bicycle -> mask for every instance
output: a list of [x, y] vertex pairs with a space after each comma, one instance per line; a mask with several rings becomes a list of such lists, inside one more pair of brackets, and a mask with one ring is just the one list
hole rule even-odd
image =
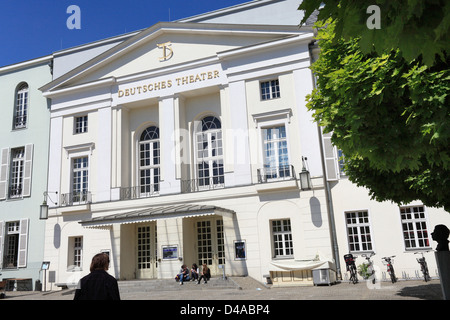
[[373, 266], [373, 262], [369, 259], [376, 254], [373, 252], [369, 254], [371, 255], [363, 254], [362, 255], [367, 261], [367, 268], [365, 273], [366, 275], [365, 279], [370, 279], [372, 276], [372, 282], [374, 285], [376, 281], [375, 276], [375, 271]]
[[[422, 258], [416, 258], [416, 259], [420, 266], [422, 271], [425, 282], [427, 282], [431, 280], [431, 278], [429, 274], [427, 263], [423, 252], [417, 252], [413, 254], [421, 254], [422, 256]], [[430, 252], [428, 251], [427, 251], [425, 252]]]
[[389, 257], [385, 257], [381, 258], [385, 260], [383, 262], [387, 267], [387, 271], [390, 276], [391, 280], [392, 284], [393, 283], [397, 282], [397, 278], [396, 278], [394, 269], [393, 264], [393, 260], [391, 259], [395, 257], [396, 256], [391, 256]]
[[350, 279], [348, 280], [354, 284], [358, 283], [357, 272], [355, 261], [356, 255], [355, 257], [351, 254], [347, 254], [343, 256], [346, 263], [347, 271], [351, 272], [350, 273]]

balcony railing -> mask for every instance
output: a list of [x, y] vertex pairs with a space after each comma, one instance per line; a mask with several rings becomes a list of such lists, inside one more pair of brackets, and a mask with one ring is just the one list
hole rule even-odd
[[16, 186], [18, 187], [10, 187], [9, 190], [9, 198], [13, 199], [16, 198], [21, 198], [22, 196], [22, 187], [20, 186]]
[[[225, 188], [224, 176], [217, 176], [213, 177], [209, 177], [185, 180], [181, 180], [181, 193], [192, 193], [196, 192], [221, 189]], [[283, 166], [261, 168], [257, 170], [257, 175], [258, 183], [261, 184], [279, 181], [297, 180], [293, 165], [285, 165]], [[160, 196], [160, 189], [161, 185], [158, 183], [151, 185], [144, 186], [122, 187], [117, 189], [119, 192], [114, 200], [118, 201], [130, 200]], [[76, 192], [61, 194], [59, 205], [63, 207], [92, 203], [92, 197], [91, 192], [86, 191], [82, 192]]]
[[153, 185], [144, 186], [124, 187], [120, 188], [120, 200], [128, 200], [158, 196], [159, 194], [159, 184], [151, 184]]
[[80, 192], [75, 192], [63, 194], [60, 195], [60, 206], [71, 206], [78, 205], [87, 204], [92, 202], [92, 199], [91, 192], [87, 191], [84, 191]]
[[261, 168], [257, 170], [258, 180], [259, 183], [265, 183], [275, 181], [289, 180], [296, 179], [295, 171], [293, 166], [291, 165], [282, 165], [284, 166], [273, 167], [269, 167]]
[[202, 178], [186, 180], [181, 180], [181, 193], [190, 193], [199, 191], [203, 191], [216, 189], [220, 189], [225, 187], [224, 180], [224, 176], [219, 176], [215, 177]]
[[19, 116], [16, 116], [14, 122], [14, 128], [17, 129], [25, 128], [26, 127], [27, 115], [23, 115]]

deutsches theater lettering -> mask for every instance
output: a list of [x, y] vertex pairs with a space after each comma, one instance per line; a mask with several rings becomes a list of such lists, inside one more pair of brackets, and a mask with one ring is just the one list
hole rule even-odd
[[174, 78], [170, 79], [157, 81], [129, 88], [123, 89], [118, 90], [118, 98], [144, 94], [150, 92], [162, 90], [170, 88], [173, 86], [182, 86], [199, 82], [201, 82], [219, 78], [220, 74], [218, 70], [212, 70], [203, 72]]

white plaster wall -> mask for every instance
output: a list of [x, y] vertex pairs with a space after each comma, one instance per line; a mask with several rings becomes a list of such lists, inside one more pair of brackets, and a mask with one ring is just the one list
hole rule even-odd
[[[369, 214], [369, 219], [371, 228], [373, 248], [376, 255], [372, 257], [373, 264], [379, 268], [380, 272], [386, 272], [386, 268], [382, 262], [382, 257], [395, 255], [394, 262], [394, 266], [397, 277], [402, 278], [402, 271], [414, 279], [417, 271], [421, 277], [420, 267], [416, 259], [421, 256], [413, 253], [422, 250], [406, 250], [405, 248], [399, 206], [388, 201], [382, 202], [371, 200], [366, 189], [353, 185], [349, 180], [344, 178], [337, 183], [333, 183], [332, 192], [335, 219], [339, 245], [341, 266], [343, 275], [346, 273], [345, 264], [343, 257], [349, 250], [345, 217], [345, 212], [350, 211], [367, 210]], [[427, 217], [428, 229], [430, 237], [431, 250], [435, 250], [437, 243], [431, 239], [431, 234], [437, 224], [450, 225], [450, 214], [441, 209], [428, 207], [424, 206]], [[425, 254], [431, 276], [436, 276], [436, 263], [433, 251]], [[360, 254], [356, 253], [359, 257], [356, 263], [358, 265], [366, 261]], [[421, 205], [421, 202], [416, 201], [407, 205]]]

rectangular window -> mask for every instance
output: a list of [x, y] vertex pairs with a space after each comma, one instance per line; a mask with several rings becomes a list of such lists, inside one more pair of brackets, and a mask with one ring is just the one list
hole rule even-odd
[[3, 268], [17, 268], [18, 264], [19, 245], [20, 225], [19, 220], [14, 222], [8, 222], [6, 226], [6, 235], [4, 245], [4, 249]]
[[261, 94], [261, 98], [262, 100], [266, 100], [278, 98], [280, 97], [280, 93], [279, 80], [277, 79], [275, 80], [265, 81], [260, 83]]
[[74, 265], [78, 267], [81, 267], [82, 259], [82, 238], [80, 237], [76, 237], [74, 240]]
[[72, 183], [72, 202], [83, 202], [87, 201], [88, 191], [88, 171], [89, 173], [88, 157], [83, 157], [81, 158], [77, 158], [73, 159], [73, 169], [72, 176], [73, 174]]
[[272, 220], [272, 228], [273, 250], [273, 258], [293, 257], [293, 245], [291, 228], [290, 219], [285, 219], [281, 220]]
[[11, 149], [11, 164], [10, 179], [9, 198], [18, 198], [22, 196], [23, 187], [24, 169], [25, 158], [24, 157], [25, 149], [23, 148]]
[[203, 189], [219, 187], [223, 187], [224, 181], [223, 145], [222, 144], [222, 132], [219, 128], [218, 130], [211, 130], [197, 134], [197, 162], [198, 160], [197, 169], [199, 189]]
[[368, 211], [355, 211], [351, 212], [345, 212], [348, 237], [349, 249], [350, 252], [357, 252], [372, 251], [373, 249], [369, 220]]
[[87, 132], [88, 128], [88, 117], [86, 114], [85, 116], [75, 117], [75, 134], [83, 133]]
[[272, 179], [286, 178], [292, 176], [291, 168], [289, 164], [287, 139], [286, 134], [286, 129], [284, 125], [275, 127], [262, 129], [263, 139], [264, 164], [263, 175], [264, 181]]
[[69, 237], [68, 242], [68, 270], [78, 270], [82, 267], [83, 251], [83, 237], [77, 236], [75, 237]]
[[25, 128], [27, 123], [28, 105], [28, 85], [24, 84], [22, 84], [19, 88], [17, 92], [16, 99], [16, 105], [14, 119], [14, 128], [16, 129]]
[[405, 248], [406, 250], [410, 250], [426, 248], [430, 247], [426, 217], [424, 209], [424, 206], [413, 206], [411, 207], [401, 207], [400, 210]]
[[154, 140], [140, 142], [140, 185], [140, 190], [141, 196], [159, 194], [160, 172], [160, 144], [159, 140], [154, 139]]

